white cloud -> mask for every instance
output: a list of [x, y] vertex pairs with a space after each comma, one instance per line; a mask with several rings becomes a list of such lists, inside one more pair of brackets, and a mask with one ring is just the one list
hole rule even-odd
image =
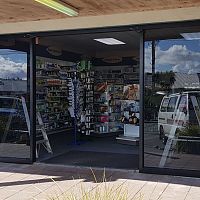
[[8, 58], [6, 58], [2, 56], [0, 56], [0, 78], [15, 78], [26, 79], [27, 73], [27, 63], [15, 62], [11, 60]]
[[[167, 70], [171, 69], [172, 71], [176, 72], [189, 73], [187, 74], [196, 73], [200, 73], [200, 52], [197, 52], [189, 50], [186, 45], [173, 45], [173, 46], [166, 50], [165, 51], [161, 49], [160, 49], [159, 45], [156, 49], [156, 68], [160, 67], [159, 68], [159, 69], [163, 67], [163, 70], [167, 65]], [[149, 72], [151, 69], [151, 49], [145, 49], [145, 50], [146, 67]]]

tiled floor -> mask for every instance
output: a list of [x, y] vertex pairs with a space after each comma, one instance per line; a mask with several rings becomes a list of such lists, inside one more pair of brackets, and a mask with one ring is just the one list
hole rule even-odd
[[[104, 170], [96, 169], [92, 171], [90, 168], [84, 168], [64, 166], [60, 166], [41, 164], [26, 165], [20, 164], [10, 164], [0, 163], [0, 199], [2, 200], [6, 199], [11, 200], [38, 200], [49, 199], [49, 197], [62, 197], [62, 194], [70, 195], [73, 193], [80, 199], [83, 195], [83, 190], [88, 193], [92, 193], [98, 190], [103, 192], [105, 185], [102, 181], [104, 174]], [[106, 186], [108, 188], [118, 188], [122, 186], [123, 191], [127, 192], [128, 198], [138, 200], [140, 196], [142, 200], [200, 200], [200, 179], [194, 178], [177, 177], [161, 175], [141, 174], [136, 171], [118, 170], [105, 170], [105, 176], [107, 181]], [[95, 176], [94, 178], [93, 172]]]

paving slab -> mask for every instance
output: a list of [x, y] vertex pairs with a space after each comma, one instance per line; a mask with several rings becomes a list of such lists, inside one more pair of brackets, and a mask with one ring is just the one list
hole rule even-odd
[[24, 165], [22, 164], [10, 164], [0, 163], [0, 199], [3, 200], [46, 200], [51, 196], [58, 196], [61, 200], [64, 193], [69, 194], [74, 193], [78, 198], [82, 197], [83, 190], [88, 193], [93, 194], [96, 190], [105, 191], [105, 183], [102, 183], [103, 179], [106, 179], [106, 187], [113, 188], [122, 187], [123, 191], [127, 191], [128, 199], [139, 199], [141, 196], [141, 200], [200, 200], [200, 178], [181, 177], [161, 175], [147, 174], [138, 173], [136, 170], [128, 170], [104, 169], [98, 168], [92, 169], [84, 167], [63, 166], [43, 164]]
[[199, 189], [200, 185], [199, 187], [192, 186], [188, 192], [187, 196], [186, 196], [185, 200], [199, 200], [200, 198], [200, 187]]

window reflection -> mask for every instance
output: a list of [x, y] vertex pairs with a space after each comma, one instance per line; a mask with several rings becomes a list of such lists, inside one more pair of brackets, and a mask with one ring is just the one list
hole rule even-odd
[[200, 169], [200, 162], [196, 161], [200, 159], [200, 107], [199, 103], [200, 97], [200, 38], [184, 38], [181, 34], [177, 32], [177, 39], [163, 39], [145, 42], [145, 95], [144, 99], [145, 103], [144, 116], [145, 121], [144, 132], [144, 149], [145, 153], [144, 160], [145, 166], [149, 167], [172, 168], [198, 170]]
[[29, 133], [27, 124], [30, 120], [25, 117], [25, 109], [29, 116], [28, 110], [29, 100], [28, 90], [27, 67], [27, 53], [25, 52], [7, 48], [2, 48], [4, 49], [0, 49], [0, 157], [30, 158], [30, 154]]

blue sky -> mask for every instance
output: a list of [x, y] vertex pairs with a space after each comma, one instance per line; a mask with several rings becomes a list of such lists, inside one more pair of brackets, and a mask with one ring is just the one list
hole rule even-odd
[[0, 49], [0, 78], [15, 78], [26, 79], [27, 77], [27, 54], [24, 52], [12, 50], [6, 49]]
[[0, 55], [7, 59], [9, 59], [13, 61], [19, 63], [17, 62], [23, 63], [27, 62], [27, 53], [20, 51], [13, 50], [7, 49], [0, 49]]
[[175, 39], [171, 40], [160, 40], [159, 45], [162, 50], [166, 50], [170, 48], [173, 45], [186, 45], [187, 49], [193, 51], [200, 52], [200, 40], [192, 40], [178, 39]]
[[[200, 73], [200, 40], [194, 40], [176, 39], [173, 39], [169, 40], [160, 40], [157, 45], [156, 48], [156, 71], [163, 71], [161, 72], [169, 71], [173, 70], [172, 71], [176, 72], [192, 74], [193, 73]], [[145, 65], [146, 71], [151, 72], [151, 48], [149, 48], [149, 44], [148, 41], [145, 45]]]

